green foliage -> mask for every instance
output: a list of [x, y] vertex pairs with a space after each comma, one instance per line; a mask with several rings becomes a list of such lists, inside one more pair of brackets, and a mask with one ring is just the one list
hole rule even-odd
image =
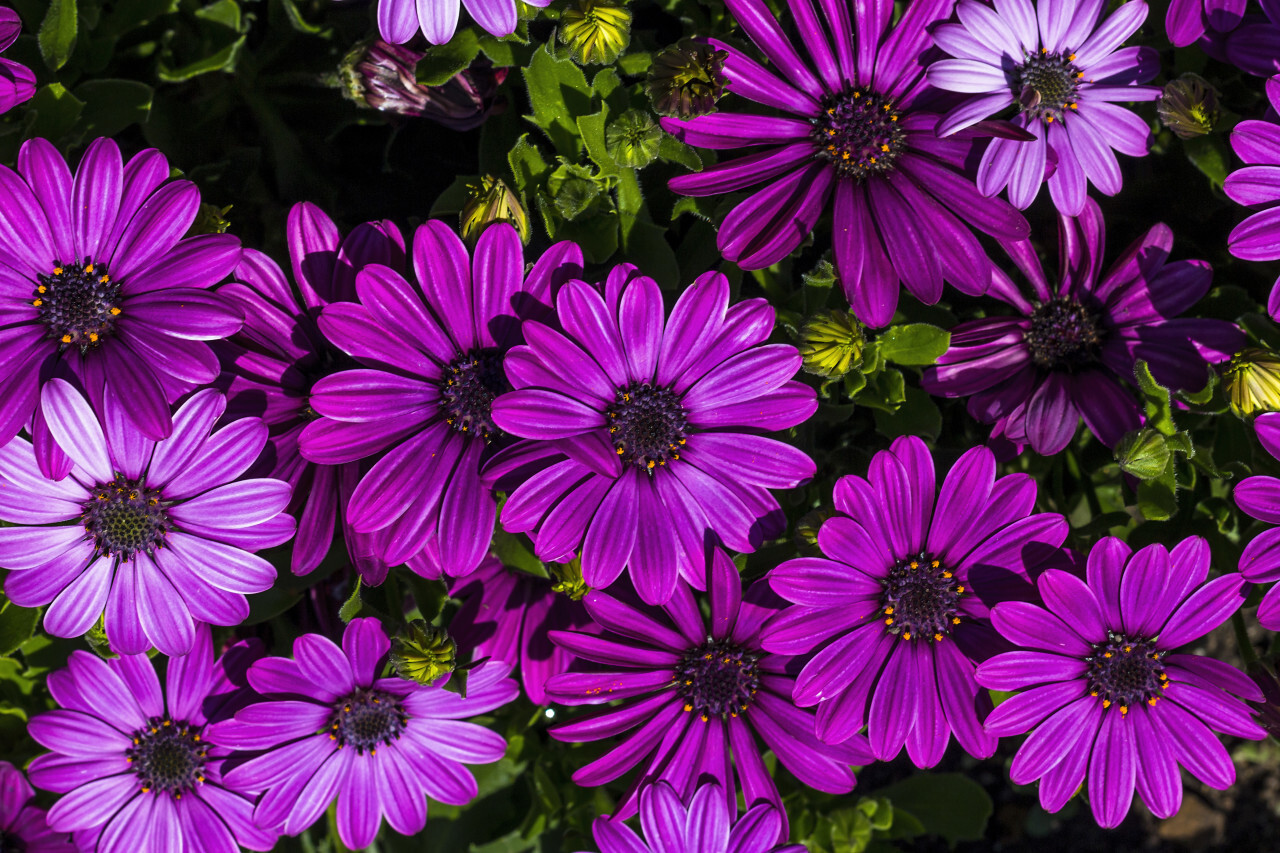
[[47, 66], [54, 71], [62, 68], [67, 62], [76, 43], [78, 28], [77, 0], [50, 0], [49, 6], [39, 30], [38, 41], [41, 53]]

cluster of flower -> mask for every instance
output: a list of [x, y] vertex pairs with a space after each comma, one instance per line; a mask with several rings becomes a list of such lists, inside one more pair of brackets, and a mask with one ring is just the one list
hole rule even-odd
[[[762, 751], [817, 791], [850, 792], [856, 767], [906, 753], [918, 767], [936, 766], [953, 738], [973, 757], [992, 756], [1000, 737], [1027, 734], [1010, 772], [1056, 811], [1085, 783], [1099, 824], [1118, 825], [1136, 793], [1158, 817], [1181, 806], [1180, 766], [1213, 787], [1232, 784], [1235, 768], [1213, 732], [1263, 738], [1250, 706], [1263, 692], [1233, 666], [1178, 650], [1219, 626], [1243, 605], [1249, 582], [1280, 580], [1276, 530], [1251, 541], [1237, 571], [1211, 578], [1209, 545], [1200, 537], [1136, 550], [1111, 537], [1075, 555], [1063, 516], [1035, 511], [1036, 485], [1026, 474], [1000, 476], [991, 450], [969, 449], [938, 483], [929, 448], [912, 436], [875, 455], [866, 477], [840, 477], [811, 555], [785, 561], [747, 588], [726, 550], [747, 554], [786, 531], [776, 492], [814, 477], [813, 460], [770, 434], [803, 424], [818, 407], [794, 346], [769, 343], [775, 312], [763, 298], [731, 302], [729, 280], [713, 271], [696, 278], [667, 312], [657, 283], [629, 264], [590, 282], [576, 244], [554, 244], [528, 266], [517, 229], [497, 222], [469, 246], [444, 222], [427, 221], [407, 240], [392, 222], [367, 222], [345, 236], [315, 205], [297, 204], [286, 223], [292, 273], [225, 233], [188, 236], [200, 195], [153, 149], [125, 161], [111, 139], [94, 141], [73, 173], [51, 143], [34, 138], [0, 175], [0, 366], [0, 559], [9, 600], [44, 611], [45, 631], [73, 638], [101, 626], [117, 658], [77, 651], [47, 685], [60, 708], [32, 718], [29, 734], [49, 750], [28, 767], [34, 785], [63, 795], [45, 817], [18, 771], [0, 764], [0, 845], [109, 851], [270, 849], [280, 834], [300, 834], [336, 800], [337, 831], [348, 848], [370, 845], [383, 822], [408, 835], [426, 824], [426, 798], [463, 805], [478, 794], [467, 765], [498, 761], [505, 739], [473, 721], [517, 697], [516, 665], [531, 700], [611, 707], [552, 728], [559, 741], [621, 740], [573, 777], [590, 787], [636, 772], [628, 793], [594, 829], [606, 852], [648, 849], [622, 821], [637, 813], [654, 849], [790, 851], [785, 810]], [[734, 18], [782, 76], [717, 41], [728, 91], [794, 117], [723, 111], [663, 124], [696, 147], [765, 149], [671, 183], [684, 195], [720, 194], [768, 183], [733, 209], [719, 231], [720, 252], [746, 269], [769, 266], [792, 252], [833, 202], [836, 268], [854, 311], [872, 327], [891, 321], [901, 284], [926, 304], [939, 301], [944, 283], [1005, 301], [1023, 316], [964, 322], [924, 385], [936, 394], [969, 397], [969, 411], [1009, 440], [1052, 455], [1070, 443], [1080, 419], [1108, 446], [1143, 421], [1123, 381], [1141, 358], [1165, 387], [1193, 386], [1244, 343], [1233, 323], [1176, 317], [1207, 293], [1213, 271], [1201, 261], [1168, 262], [1172, 233], [1157, 224], [1104, 271], [1103, 218], [1086, 185], [1110, 196], [1122, 188], [1115, 152], [1145, 154], [1149, 128], [1116, 102], [1158, 98], [1154, 52], [1121, 46], [1147, 16], [1144, 2], [1132, 0], [1103, 20], [1104, 0], [915, 0], [891, 26], [893, 3], [790, 0], [807, 61], [761, 0], [726, 0]], [[238, 626], [277, 572], [257, 551], [290, 542], [294, 573], [314, 572], [338, 533], [364, 583], [377, 585], [398, 565], [430, 579], [448, 575], [466, 603], [449, 628], [489, 661], [471, 672], [466, 696], [385, 673], [390, 641], [377, 619], [352, 619], [339, 645], [317, 633], [299, 637], [290, 660], [243, 641], [215, 656], [209, 626]], [[1232, 139], [1246, 166], [1227, 181], [1236, 202], [1267, 207], [1237, 228], [1230, 249], [1244, 260], [1280, 258], [1280, 124], [1244, 121]], [[539, 559], [561, 565], [581, 604], [499, 564], [489, 553], [494, 528], [529, 536]], [[380, 19], [389, 42], [452, 34], [458, 4], [383, 2]], [[1045, 182], [1061, 216], [1061, 273], [1051, 286], [1020, 216]], [[1256, 476], [1237, 486], [1235, 501], [1253, 517], [1280, 524], [1280, 479]], [[973, 230], [996, 237], [1033, 289], [1029, 297], [989, 260]], [[1229, 57], [1275, 38], [1265, 23], [1245, 22], [1226, 42]], [[30, 75], [6, 63], [2, 104], [29, 95]], [[1280, 459], [1280, 414], [1257, 419], [1258, 439]], [[475, 1], [468, 11], [501, 31], [507, 4]], [[1262, 626], [1280, 631], [1280, 586], [1259, 607]], [[1173, 3], [1170, 30], [1201, 38], [1184, 3]], [[163, 690], [148, 649], [167, 656]], [[989, 691], [1019, 691], [994, 708]], [[1016, 104], [1011, 123], [989, 119]], [[1266, 89], [1280, 110], [1280, 79]]]

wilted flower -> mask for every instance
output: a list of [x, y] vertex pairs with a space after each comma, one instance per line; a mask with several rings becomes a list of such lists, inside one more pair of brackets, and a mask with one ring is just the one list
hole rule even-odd
[[806, 372], [831, 379], [840, 378], [860, 365], [865, 341], [862, 325], [852, 312], [832, 309], [819, 313], [808, 318], [800, 330], [798, 348], [803, 359], [803, 367]]
[[724, 93], [726, 79], [722, 69], [729, 53], [709, 44], [686, 38], [657, 54], [649, 70], [645, 87], [655, 110], [661, 115], [687, 119], [715, 112], [717, 103]]
[[566, 9], [562, 14], [559, 40], [568, 46], [575, 62], [582, 64], [612, 64], [629, 43], [632, 14], [619, 0], [578, 0], [577, 6]]
[[609, 125], [606, 131], [606, 149], [609, 154], [619, 165], [639, 168], [649, 164], [658, 156], [659, 145], [666, 134], [647, 114], [635, 109], [625, 112]]
[[1187, 139], [1207, 134], [1211, 131], [1219, 116], [1217, 91], [1208, 81], [1196, 74], [1186, 73], [1166, 84], [1161, 97], [1157, 104], [1157, 112], [1163, 124], [1180, 138]]
[[445, 629], [431, 625], [420, 618], [412, 621], [391, 639], [390, 663], [398, 676], [428, 686], [456, 668], [457, 644]]
[[340, 67], [344, 96], [361, 106], [406, 116], [423, 116], [453, 130], [462, 131], [478, 127], [495, 109], [495, 96], [507, 73], [507, 68], [494, 68], [487, 58], [481, 56], [442, 85], [430, 86], [419, 83], [416, 78], [416, 66], [425, 53], [375, 39], [370, 43], [358, 46], [345, 57]]
[[479, 186], [469, 186], [470, 196], [460, 212], [460, 223], [461, 237], [473, 247], [484, 229], [495, 222], [507, 222], [516, 228], [522, 244], [528, 245], [531, 234], [528, 216], [517, 195], [499, 178], [484, 175]]
[[1273, 411], [1280, 410], [1280, 355], [1268, 349], [1247, 348], [1234, 356], [1223, 372], [1223, 383], [1230, 406], [1236, 414], [1243, 417], [1260, 410]]

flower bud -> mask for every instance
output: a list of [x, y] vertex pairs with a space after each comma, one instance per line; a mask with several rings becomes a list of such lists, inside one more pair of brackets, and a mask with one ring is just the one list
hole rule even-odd
[[831, 379], [839, 378], [860, 366], [865, 339], [862, 326], [851, 311], [828, 310], [808, 318], [800, 330], [798, 348], [803, 360], [803, 367], [806, 372]]
[[1238, 416], [1244, 417], [1259, 411], [1280, 411], [1280, 354], [1262, 348], [1248, 348], [1235, 355], [1224, 370], [1223, 377], [1224, 389], [1231, 408]]
[[445, 629], [433, 626], [418, 618], [400, 630], [391, 640], [390, 661], [394, 670], [399, 677], [425, 685], [429, 685], [456, 669], [457, 644]]
[[568, 46], [573, 59], [580, 65], [595, 64], [612, 64], [629, 44], [632, 13], [616, 0], [579, 0], [576, 7], [571, 7], [562, 12], [559, 40]]
[[656, 112], [662, 115], [687, 119], [715, 112], [718, 100], [723, 96], [726, 79], [723, 73], [723, 65], [728, 56], [727, 51], [717, 50], [708, 44], [686, 38], [658, 54], [650, 67], [646, 84], [647, 92]]
[[1123, 471], [1144, 480], [1151, 479], [1159, 476], [1165, 472], [1171, 453], [1164, 435], [1149, 427], [1131, 432], [1125, 435], [1115, 450], [1115, 459]]
[[582, 575], [580, 554], [568, 563], [547, 563], [547, 568], [554, 582], [552, 587], [553, 591], [565, 594], [574, 601], [580, 601], [589, 589]]
[[652, 162], [658, 156], [658, 149], [665, 133], [646, 113], [633, 109], [625, 112], [609, 125], [606, 132], [606, 151], [621, 166], [640, 168]]
[[210, 203], [201, 202], [198, 208], [197, 214], [186, 234], [187, 237], [205, 234], [222, 234], [227, 231], [231, 223], [225, 216], [234, 207], [230, 204], [220, 208]]
[[480, 186], [469, 186], [470, 196], [460, 214], [460, 226], [462, 238], [470, 245], [474, 245], [479, 236], [488, 225], [498, 221], [508, 222], [516, 228], [522, 243], [527, 244], [531, 235], [529, 219], [517, 196], [501, 179], [487, 175], [482, 178]]
[[376, 40], [356, 47], [344, 59], [339, 69], [345, 96], [360, 106], [410, 117], [423, 116], [458, 132], [480, 126], [489, 114], [506, 106], [495, 100], [499, 86], [505, 80], [507, 68], [494, 69], [487, 58], [480, 57], [441, 86], [428, 86], [416, 80], [416, 66], [425, 54], [402, 46]]
[[1180, 138], [1187, 139], [1207, 134], [1211, 131], [1219, 116], [1217, 90], [1207, 81], [1194, 73], [1186, 73], [1166, 84], [1157, 105], [1157, 112], [1162, 123]]

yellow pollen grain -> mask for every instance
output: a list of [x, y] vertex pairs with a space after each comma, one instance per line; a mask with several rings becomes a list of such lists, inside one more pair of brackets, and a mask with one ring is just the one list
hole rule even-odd
[[44, 294], [47, 290], [46, 286], [43, 285], [39, 285], [37, 289], [39, 293]]
[[685, 712], [690, 712], [693, 710], [693, 706], [691, 704], [687, 704], [683, 707]]
[[91, 342], [97, 342], [99, 338], [98, 333], [90, 333], [89, 338]]
[[940, 633], [935, 633], [933, 636], [934, 640], [939, 642], [943, 639], [943, 635]]
[[1106, 699], [1103, 699], [1102, 704], [1104, 708], [1104, 709], [1109, 708], [1111, 704], [1110, 700]]
[[53, 275], [61, 275], [63, 272], [63, 268], [59, 266], [55, 266], [53, 269]]
[[884, 613], [887, 615], [891, 615], [894, 611], [894, 608], [891, 606], [889, 606], [884, 609]]
[[904, 632], [902, 636], [903, 641], [904, 640], [910, 640], [912, 635], [908, 632]]
[[1120, 705], [1120, 711], [1122, 715], [1122, 716], [1127, 715], [1128, 710], [1127, 706], [1122, 705], [1121, 707]]
[[959, 617], [953, 617], [952, 622], [952, 623], [956, 625], [960, 624], [961, 621]]
[[1159, 697], [1153, 696], [1147, 700], [1149, 705], [1153, 707], [1157, 704]]
[[707, 714], [702, 714], [701, 717], [701, 721], [705, 723], [709, 721], [709, 718]]
[[42, 304], [42, 300], [38, 298], [32, 302], [32, 305], [36, 307], [40, 307]]
[[889, 625], [893, 625], [894, 621], [892, 617], [891, 617], [884, 619], [884, 624]]
[[94, 270], [94, 266], [93, 264], [88, 264], [83, 270], [87, 273], [92, 273]]
[[70, 335], [68, 334], [61, 337], [62, 343], [71, 343], [72, 339]]
[[104, 275], [99, 278], [99, 282], [102, 283], [107, 283], [109, 280], [109, 275]]
[[1078, 56], [1074, 53], [1073, 53], [1068, 56], [1068, 60], [1070, 61], [1074, 61], [1077, 57]]
[[111, 308], [109, 313], [114, 316], [118, 316], [121, 312], [121, 308], [116, 307]]

